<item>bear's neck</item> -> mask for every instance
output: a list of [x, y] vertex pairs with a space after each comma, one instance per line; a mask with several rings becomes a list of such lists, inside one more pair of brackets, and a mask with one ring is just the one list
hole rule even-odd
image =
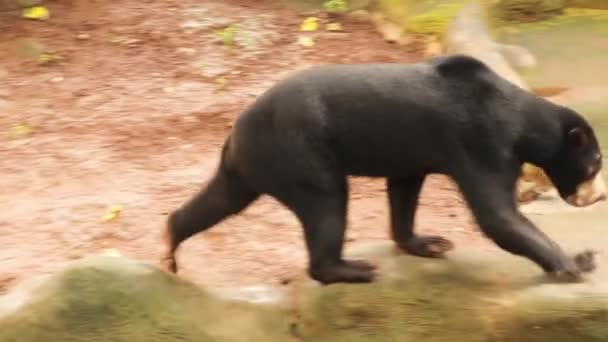
[[563, 123], [562, 112], [559, 107], [553, 103], [541, 98], [535, 96], [527, 100], [521, 109], [523, 118], [519, 132], [515, 145], [516, 151], [522, 161], [533, 164], [542, 168], [550, 162], [557, 152], [561, 145], [563, 136], [562, 131]]

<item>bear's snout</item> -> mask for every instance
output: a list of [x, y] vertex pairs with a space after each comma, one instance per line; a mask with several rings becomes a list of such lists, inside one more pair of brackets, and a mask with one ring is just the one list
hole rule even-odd
[[600, 171], [592, 179], [585, 181], [577, 186], [576, 193], [567, 197], [566, 200], [570, 205], [578, 207], [583, 207], [591, 205], [599, 201], [606, 200], [606, 186]]

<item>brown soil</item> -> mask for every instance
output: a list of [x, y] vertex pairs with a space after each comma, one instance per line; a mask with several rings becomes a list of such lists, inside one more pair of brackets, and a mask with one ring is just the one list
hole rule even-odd
[[[0, 203], [4, 203], [0, 217], [0, 292], [28, 275], [52, 272], [72, 259], [113, 248], [128, 256], [158, 264], [161, 232], [167, 214], [200, 188], [215, 169], [222, 141], [228, 133], [231, 119], [265, 89], [292, 71], [321, 63], [390, 62], [412, 62], [420, 59], [419, 45], [400, 46], [385, 43], [370, 24], [347, 18], [340, 18], [346, 32], [317, 32], [315, 46], [307, 49], [297, 45], [298, 25], [307, 15], [263, 1], [147, 1], [123, 0], [103, 1], [64, 1], [47, 2], [52, 14], [50, 21], [36, 22], [17, 19], [0, 21], [0, 126], [5, 133], [0, 138]], [[210, 286], [277, 283], [294, 275], [305, 267], [306, 257], [299, 226], [292, 214], [270, 198], [263, 198], [241, 214], [186, 242], [179, 254], [183, 276]], [[442, 177], [430, 177], [423, 192], [417, 223], [419, 231], [446, 235], [456, 242], [482, 240], [452, 183]], [[347, 240], [388, 239], [388, 213], [382, 180], [354, 179]], [[214, 31], [231, 22], [245, 26], [256, 44], [251, 50], [240, 45], [224, 48]], [[25, 53], [35, 47], [34, 41], [63, 59], [57, 63], [43, 66]], [[104, 222], [101, 217], [113, 203], [125, 205], [117, 221]], [[30, 134], [16, 138], [8, 133], [19, 122], [33, 126]]]

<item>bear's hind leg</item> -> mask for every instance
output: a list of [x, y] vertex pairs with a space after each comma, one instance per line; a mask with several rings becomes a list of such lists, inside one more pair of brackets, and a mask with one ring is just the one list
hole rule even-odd
[[235, 173], [227, 171], [222, 165], [207, 186], [193, 197], [179, 209], [170, 214], [167, 223], [164, 240], [166, 250], [162, 259], [163, 267], [176, 274], [178, 266], [175, 258], [175, 253], [181, 243], [192, 236], [211, 227], [231, 215], [237, 214], [258, 198], [259, 194], [254, 191]]
[[409, 254], [424, 257], [442, 257], [444, 253], [450, 250], [454, 247], [452, 242], [439, 236], [419, 236], [414, 233], [414, 218], [419, 196], [425, 177], [423, 176], [405, 178], [388, 178], [387, 185], [389, 198], [391, 221], [391, 232], [392, 238], [400, 248]]
[[289, 199], [280, 199], [289, 209], [293, 211], [302, 224], [309, 256], [309, 276], [323, 284], [338, 283], [360, 283], [373, 281], [375, 266], [363, 260], [343, 260], [342, 255], [344, 236], [346, 227], [347, 199], [346, 181], [344, 179], [343, 186], [335, 190], [320, 189], [310, 186], [297, 186], [289, 191], [292, 195]]

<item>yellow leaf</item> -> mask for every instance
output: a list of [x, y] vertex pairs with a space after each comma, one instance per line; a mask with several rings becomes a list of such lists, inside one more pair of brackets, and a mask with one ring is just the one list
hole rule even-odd
[[119, 213], [120, 212], [124, 209], [124, 206], [122, 205], [113, 205], [110, 209], [111, 212]]
[[33, 7], [27, 8], [23, 10], [22, 17], [27, 19], [38, 20], [46, 20], [50, 18], [50, 12], [46, 7], [42, 6], [35, 6]]
[[122, 205], [114, 205], [110, 207], [108, 212], [102, 216], [102, 220], [106, 222], [111, 221], [117, 218], [123, 209], [125, 207]]
[[335, 22], [337, 23], [328, 23], [326, 26], [326, 30], [329, 31], [341, 31], [343, 28], [341, 23]]
[[32, 127], [28, 124], [24, 123], [18, 123], [20, 124], [16, 124], [12, 125], [9, 131], [9, 135], [11, 139], [15, 139], [29, 134], [33, 131]]
[[299, 44], [305, 47], [310, 47], [314, 46], [315, 43], [312, 37], [302, 36], [298, 38], [298, 44]]
[[225, 77], [221, 76], [215, 79], [215, 89], [216, 91], [220, 91], [225, 90], [228, 86], [228, 82]]
[[315, 17], [308, 17], [301, 23], [300, 27], [300, 31], [316, 31], [318, 28], [319, 19]]
[[113, 220], [118, 216], [114, 213], [107, 213], [102, 216], [102, 220], [106, 222]]
[[58, 62], [62, 60], [62, 57], [56, 54], [52, 53], [41, 53], [38, 57], [38, 61], [42, 64], [50, 64]]
[[130, 38], [123, 36], [115, 36], [110, 39], [110, 42], [114, 44], [122, 44], [126, 42]]

